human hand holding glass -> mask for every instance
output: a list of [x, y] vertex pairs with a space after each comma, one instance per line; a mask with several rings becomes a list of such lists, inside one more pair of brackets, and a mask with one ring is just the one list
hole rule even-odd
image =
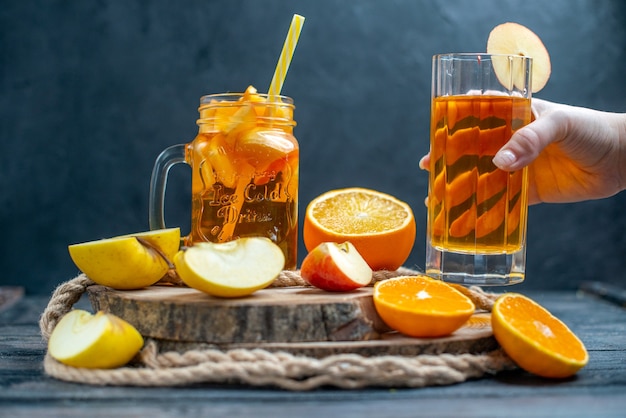
[[[529, 204], [574, 202], [608, 197], [626, 189], [626, 114], [603, 112], [587, 108], [565, 105], [534, 98], [532, 102], [534, 121], [515, 132], [509, 142], [503, 146], [493, 159], [494, 164], [503, 170], [512, 171], [528, 166], [529, 184], [528, 196]], [[428, 170], [430, 155], [426, 154], [420, 162], [420, 168]]]

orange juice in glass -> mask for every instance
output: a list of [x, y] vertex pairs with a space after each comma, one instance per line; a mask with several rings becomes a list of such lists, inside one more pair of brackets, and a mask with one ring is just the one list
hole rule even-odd
[[[428, 217], [426, 257], [426, 273], [441, 280], [471, 285], [507, 285], [524, 281], [525, 269], [527, 209], [527, 171], [504, 172], [491, 162], [496, 153], [510, 138], [515, 131], [530, 122], [531, 115], [530, 100], [531, 59], [527, 57], [483, 54], [444, 54], [433, 57], [433, 81], [431, 117]], [[509, 65], [510, 80], [498, 78], [492, 69], [495, 60], [499, 66]]]
[[192, 168], [192, 186], [191, 231], [184, 239], [185, 246], [204, 241], [225, 242], [241, 237], [260, 236], [269, 238], [282, 249], [286, 260], [285, 269], [295, 269], [297, 261], [299, 146], [293, 134], [295, 123], [293, 116], [294, 105], [292, 98], [257, 93], [252, 86], [243, 93], [231, 93], [202, 96], [199, 107], [198, 134], [192, 142], [172, 146], [163, 151], [156, 160], [151, 181], [150, 204], [150, 228], [157, 229], [165, 227], [163, 211], [165, 188], [168, 170], [172, 165], [183, 162]]

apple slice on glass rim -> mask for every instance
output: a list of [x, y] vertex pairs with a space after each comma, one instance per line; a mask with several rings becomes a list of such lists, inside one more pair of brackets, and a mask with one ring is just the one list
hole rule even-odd
[[[526, 27], [517, 23], [507, 22], [494, 27], [489, 35], [487, 43], [487, 53], [492, 54], [517, 55], [532, 58], [532, 69], [531, 84], [533, 93], [539, 92], [549, 80], [551, 72], [551, 63], [549, 53], [541, 40], [536, 34]], [[507, 58], [494, 57], [493, 62], [494, 70], [499, 81], [506, 87], [510, 89], [514, 86], [519, 88], [524, 85], [524, 75], [525, 69], [512, 66]]]

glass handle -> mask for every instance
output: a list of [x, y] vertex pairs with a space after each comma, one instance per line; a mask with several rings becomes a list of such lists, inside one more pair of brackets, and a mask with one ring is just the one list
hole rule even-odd
[[151, 230], [160, 229], [165, 228], [164, 211], [164, 202], [167, 179], [169, 170], [173, 165], [186, 162], [185, 157], [186, 144], [177, 144], [169, 147], [162, 151], [157, 158], [151, 175], [149, 201], [149, 225]]

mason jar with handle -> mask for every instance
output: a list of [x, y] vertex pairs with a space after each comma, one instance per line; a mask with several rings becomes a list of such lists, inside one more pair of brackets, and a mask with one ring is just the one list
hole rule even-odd
[[187, 247], [201, 241], [225, 242], [242, 237], [260, 236], [269, 238], [281, 248], [286, 258], [285, 269], [295, 269], [297, 261], [299, 147], [292, 130], [296, 124], [293, 118], [294, 102], [290, 97], [260, 94], [250, 86], [244, 93], [228, 93], [203, 96], [200, 101], [198, 125], [199, 133], [191, 143], [174, 145], [166, 149], [157, 157], [153, 170], [150, 187], [149, 220], [151, 229], [165, 228], [164, 213], [164, 200], [168, 171], [174, 164], [185, 163], [192, 168], [191, 207], [191, 232], [182, 240]]

